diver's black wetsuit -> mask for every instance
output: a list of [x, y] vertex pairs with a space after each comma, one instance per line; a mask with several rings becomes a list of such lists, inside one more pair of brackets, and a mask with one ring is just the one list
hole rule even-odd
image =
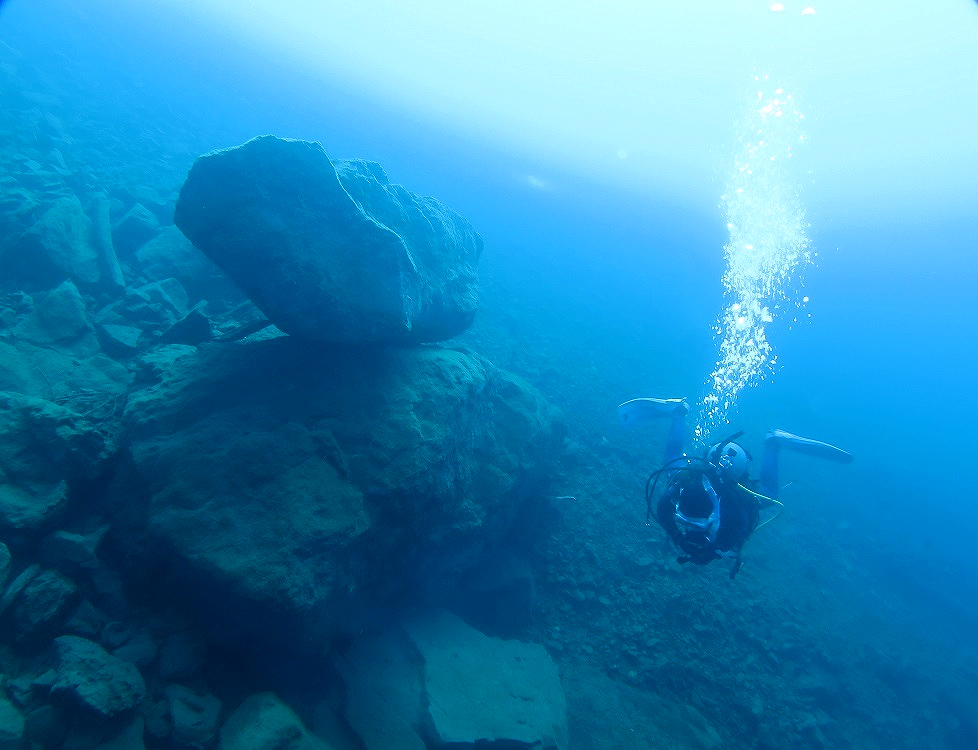
[[714, 540], [710, 539], [707, 531], [686, 525], [682, 531], [677, 523], [676, 513], [680, 492], [684, 493], [684, 505], [688, 511], [702, 518], [708, 517], [712, 509], [712, 501], [700, 484], [704, 472], [691, 471], [676, 477], [670, 484], [657, 503], [655, 515], [657, 520], [678, 548], [686, 554], [678, 558], [679, 563], [691, 562], [702, 565], [723, 557], [739, 557], [742, 546], [759, 523], [761, 503], [756, 497], [734, 483], [724, 483], [716, 476], [706, 475], [719, 499], [719, 523]]
[[[778, 499], [778, 455], [782, 447], [798, 452], [848, 464], [854, 459], [848, 452], [824, 442], [773, 429], [765, 436], [759, 483], [747, 479], [751, 454], [734, 441], [743, 433], [736, 433], [710, 447], [702, 457], [688, 455], [682, 450], [686, 436], [685, 419], [690, 407], [684, 399], [639, 398], [624, 402], [617, 409], [624, 425], [637, 425], [649, 419], [669, 418], [671, 422], [666, 440], [664, 465], [649, 476], [646, 485], [647, 520], [653, 515], [662, 527], [684, 555], [678, 558], [679, 563], [692, 562], [702, 565], [719, 558], [732, 557], [735, 561], [730, 573], [733, 578], [742, 566], [741, 550], [745, 542], [756, 529], [777, 517], [778, 512], [760, 524], [760, 510], [775, 505], [782, 507]], [[661, 480], [666, 484], [660, 495], [655, 494]]]

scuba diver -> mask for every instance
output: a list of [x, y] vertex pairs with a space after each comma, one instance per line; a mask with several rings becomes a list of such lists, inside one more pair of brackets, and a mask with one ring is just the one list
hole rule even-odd
[[[753, 532], [776, 518], [784, 507], [778, 500], [778, 456], [782, 448], [847, 464], [854, 459], [848, 452], [824, 442], [795, 435], [775, 428], [766, 435], [759, 483], [747, 478], [751, 454], [735, 441], [743, 435], [740, 431], [709, 447], [703, 457], [689, 456], [683, 451], [688, 403], [683, 399], [639, 398], [622, 403], [617, 409], [622, 423], [627, 427], [654, 419], [669, 418], [671, 422], [666, 442], [664, 465], [650, 475], [646, 483], [647, 522], [653, 516], [683, 554], [676, 559], [678, 563], [706, 564], [716, 559], [733, 558], [730, 579], [735, 577], [743, 566], [742, 547]], [[775, 506], [777, 511], [761, 523], [761, 511]], [[664, 488], [653, 510], [653, 501], [660, 483]]]

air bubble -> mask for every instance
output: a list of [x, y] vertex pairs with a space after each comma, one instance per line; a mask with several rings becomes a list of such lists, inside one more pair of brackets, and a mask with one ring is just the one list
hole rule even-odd
[[[802, 116], [797, 110], [782, 109], [781, 104], [792, 96], [776, 86], [769, 94], [762, 91], [741, 125], [740, 147], [730, 185], [722, 200], [729, 237], [724, 249], [727, 266], [723, 276], [727, 304], [715, 327], [718, 338], [718, 359], [708, 381], [710, 390], [701, 401], [695, 432], [699, 439], [707, 440], [712, 432], [729, 423], [728, 415], [741, 393], [773, 375], [776, 359], [765, 328], [775, 320], [771, 311], [781, 304], [800, 306], [793, 283], [799, 267], [812, 262], [807, 220], [791, 175], [787, 171], [792, 148], [806, 141], [800, 132]], [[757, 163], [750, 158], [762, 145], [770, 157]], [[763, 132], [763, 140], [754, 141]]]

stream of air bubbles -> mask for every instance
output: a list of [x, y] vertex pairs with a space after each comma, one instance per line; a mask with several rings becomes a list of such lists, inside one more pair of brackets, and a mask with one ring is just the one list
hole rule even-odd
[[812, 262], [813, 254], [807, 232], [808, 224], [791, 171], [791, 155], [806, 140], [803, 130], [804, 118], [790, 93], [765, 75], [756, 75], [754, 100], [738, 128], [740, 149], [722, 203], [729, 235], [724, 251], [727, 266], [723, 276], [725, 306], [715, 326], [718, 343], [718, 357], [698, 412], [695, 430], [698, 441], [706, 441], [712, 433], [728, 424], [729, 414], [742, 391], [755, 386], [773, 373], [778, 360], [767, 336], [768, 326], [777, 319], [789, 316], [796, 321], [799, 310], [809, 299], [801, 296], [795, 282], [799, 267]]

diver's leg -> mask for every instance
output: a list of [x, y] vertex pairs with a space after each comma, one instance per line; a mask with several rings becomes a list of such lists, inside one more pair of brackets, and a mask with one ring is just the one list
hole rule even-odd
[[779, 489], [778, 474], [778, 457], [780, 445], [777, 439], [771, 437], [773, 431], [765, 438], [760, 478], [760, 493], [773, 500], [777, 499]]
[[617, 410], [623, 426], [632, 426], [655, 419], [670, 418], [671, 422], [669, 432], [666, 439], [665, 460], [667, 464], [676, 459], [682, 457], [685, 438], [685, 419], [690, 407], [684, 399], [639, 398], [628, 401], [618, 406]]
[[668, 464], [684, 455], [683, 450], [685, 438], [686, 424], [685, 420], [689, 408], [687, 403], [682, 399], [674, 408], [669, 431], [666, 441], [664, 460]]
[[795, 435], [779, 429], [772, 429], [765, 438], [765, 445], [772, 444], [797, 452], [843, 463], [849, 463], [853, 461], [853, 456], [846, 451], [824, 442]]
[[850, 463], [854, 457], [848, 452], [824, 442], [795, 435], [779, 429], [773, 429], [767, 435], [764, 442], [764, 453], [760, 481], [762, 494], [776, 500], [779, 488], [778, 477], [778, 455], [781, 448], [788, 449], [797, 452], [843, 463]]

